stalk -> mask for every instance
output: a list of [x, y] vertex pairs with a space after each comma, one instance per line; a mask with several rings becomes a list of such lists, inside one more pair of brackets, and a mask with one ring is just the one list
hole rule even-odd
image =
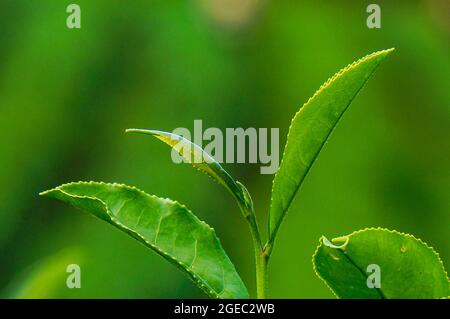
[[264, 299], [267, 297], [268, 285], [268, 257], [265, 253], [264, 251], [259, 251], [259, 252], [256, 257], [256, 274], [257, 294], [257, 298], [260, 299]]
[[265, 251], [261, 238], [259, 230], [258, 225], [254, 211], [253, 207], [250, 209], [243, 208], [243, 211], [250, 228], [250, 231], [252, 236], [255, 255], [256, 275], [256, 282], [257, 298], [262, 299], [266, 298], [267, 294], [267, 287], [268, 279], [267, 272], [268, 260], [268, 256]]

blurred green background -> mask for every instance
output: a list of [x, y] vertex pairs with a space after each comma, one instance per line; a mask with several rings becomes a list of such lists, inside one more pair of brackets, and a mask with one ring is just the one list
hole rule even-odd
[[[333, 298], [332, 294], [312, 271], [311, 257], [321, 235], [333, 237], [371, 226], [380, 226], [415, 234], [438, 250], [448, 270], [450, 265], [450, 108], [450, 44], [449, 1], [375, 1], [382, 7], [382, 29], [366, 28], [366, 7], [371, 1], [297, 1], [227, 0], [167, 1], [73, 1], [81, 6], [82, 30], [69, 30], [66, 26], [68, 1], [40, 0], [1, 0], [0, 9], [0, 289], [6, 297], [123, 297], [152, 298], [205, 296], [184, 275], [163, 259], [112, 227], [64, 204], [37, 196], [39, 192], [68, 181], [91, 180], [132, 184], [153, 194], [178, 200], [214, 227], [230, 257], [253, 294], [254, 290], [253, 253], [247, 227], [231, 197], [219, 186], [189, 166], [172, 164], [169, 147], [147, 137], [123, 135], [124, 129], [131, 127], [153, 128], [170, 131], [177, 127], [192, 128], [194, 119], [202, 119], [204, 127], [279, 127], [282, 147], [293, 115], [326, 79], [355, 59], [377, 50], [396, 47], [396, 52], [386, 60], [351, 106], [321, 154], [282, 226], [270, 264], [270, 298]], [[259, 165], [224, 164], [234, 177], [243, 182], [252, 193], [261, 227], [265, 230], [272, 176], [259, 174]], [[65, 267], [69, 262], [81, 265], [82, 289], [65, 288]]]

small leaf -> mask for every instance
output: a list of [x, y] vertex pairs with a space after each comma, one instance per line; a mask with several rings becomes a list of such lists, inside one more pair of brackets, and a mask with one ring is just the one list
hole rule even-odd
[[379, 64], [394, 49], [389, 49], [371, 54], [351, 64], [337, 73], [324, 84], [295, 115], [290, 126], [282, 161], [274, 179], [272, 189], [271, 205], [269, 217], [269, 232], [270, 242], [274, 241], [277, 231], [297, 192], [318, 156], [321, 150], [344, 113], [357, 94], [361, 89]]
[[219, 184], [225, 187], [237, 200], [240, 206], [251, 208], [252, 203], [247, 190], [242, 184], [234, 180], [213, 157], [196, 144], [179, 135], [163, 131], [142, 129], [127, 129], [126, 132], [139, 133], [153, 136], [165, 143], [174, 149], [189, 163], [199, 170], [205, 173]]
[[136, 188], [123, 185], [89, 182], [81, 182], [63, 185], [40, 194], [58, 199], [84, 210], [113, 225], [155, 251], [183, 271], [202, 289], [211, 297], [218, 298], [248, 298], [248, 293], [246, 288], [230, 260], [224, 251], [213, 229], [205, 223], [201, 221], [190, 211], [184, 206], [174, 201], [146, 194]]
[[[325, 237], [321, 238], [320, 243], [313, 257], [313, 263], [316, 273], [331, 289], [338, 298], [366, 298], [387, 299], [400, 298], [404, 299], [411, 298], [444, 298], [449, 296], [449, 281], [443, 265], [437, 253], [425, 243], [411, 235], [379, 228], [371, 228], [359, 231], [346, 236], [334, 239], [330, 242]], [[367, 281], [373, 272], [368, 269], [369, 265], [379, 265], [380, 288], [369, 288]]]

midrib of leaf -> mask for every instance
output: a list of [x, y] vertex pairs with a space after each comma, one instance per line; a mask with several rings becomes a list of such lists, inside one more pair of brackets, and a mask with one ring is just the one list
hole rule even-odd
[[[204, 151], [201, 147], [180, 135], [168, 132], [157, 130], [131, 128], [124, 131], [127, 133], [135, 133], [153, 136], [154, 137], [166, 144], [176, 151], [196, 169], [204, 173], [220, 185], [226, 188], [229, 193], [235, 198], [241, 208], [245, 211], [251, 211], [252, 207], [252, 202], [248, 191], [243, 184], [236, 180], [215, 160], [213, 156]], [[185, 152], [187, 147], [191, 152]], [[247, 217], [245, 213], [243, 217]], [[179, 149], [176, 148], [178, 145]]]
[[[195, 260], [192, 260], [191, 265], [187, 265], [169, 253], [161, 249], [157, 246], [155, 240], [153, 243], [147, 239], [141, 234], [120, 222], [115, 216], [108, 204], [101, 199], [96, 197], [103, 192], [101, 191], [90, 196], [73, 194], [62, 190], [61, 187], [76, 183], [72, 183], [68, 184], [65, 184], [51, 190], [40, 193], [40, 195], [46, 195], [47, 193], [57, 191], [71, 198], [83, 199], [87, 199], [98, 203], [102, 206], [105, 213], [108, 217], [104, 218], [95, 214], [95, 216], [122, 230], [137, 240], [137, 241], [150, 248], [174, 265], [183, 272], [185, 272], [191, 280], [205, 292], [210, 298], [222, 298], [221, 295], [225, 289], [225, 270], [222, 262], [219, 263], [222, 273], [222, 287], [220, 291], [209, 285], [208, 280], [191, 270]], [[134, 187], [120, 184], [108, 184], [100, 182], [99, 183], [89, 182], [80, 182], [86, 184], [113, 185], [134, 190], [146, 196], [157, 199], [161, 199], [161, 198], [146, 193]], [[171, 203], [178, 204], [191, 213], [193, 217], [206, 227], [208, 227], [208, 230], [213, 232], [213, 229], [208, 225], [202, 221], [201, 221], [184, 206], [175, 201], [167, 199], [163, 199]], [[126, 204], [125, 201], [116, 212], [117, 215]], [[166, 218], [172, 214], [168, 214], [161, 216], [160, 225], [164, 218]], [[158, 231], [154, 239], [157, 240]]]
[[[363, 277], [365, 280], [366, 282], [368, 277], [368, 276], [364, 271], [364, 270], [359, 267], [344, 251], [341, 250], [343, 249], [337, 249], [341, 255], [345, 257], [358, 271]], [[381, 299], [387, 299], [383, 292], [381, 288], [375, 288], [375, 289], [380, 296]]]
[[[345, 109], [341, 114], [338, 119], [335, 126], [331, 130], [327, 135], [327, 137], [322, 142], [319, 150], [315, 154], [311, 164], [307, 169], [305, 174], [296, 188], [294, 193], [290, 197], [286, 209], [284, 209], [282, 214], [285, 215], [289, 209], [292, 203], [304, 181], [308, 175], [311, 169], [315, 163], [322, 149], [327, 142], [329, 138], [339, 123], [345, 112], [353, 100], [357, 95], [359, 91], [355, 94], [354, 94], [351, 100], [347, 105]], [[272, 243], [275, 238], [279, 228], [282, 222], [279, 222], [273, 232], [273, 237], [272, 234], [270, 240]], [[367, 81], [366, 81], [360, 88], [362, 88]], [[270, 228], [269, 229], [269, 234], [271, 234]], [[299, 113], [304, 108], [302, 107]], [[310, 102], [308, 101], [305, 106]], [[270, 227], [270, 222], [268, 226]], [[273, 188], [272, 191], [273, 193]]]
[[[140, 241], [144, 241], [144, 245], [148, 246], [154, 250], [159, 254], [164, 257], [168, 260], [173, 264], [182, 270], [187, 272], [192, 278], [191, 279], [198, 284], [203, 287], [203, 289], [210, 297], [214, 298], [218, 298], [221, 292], [217, 292], [210, 286], [207, 283], [203, 278], [190, 270], [190, 266], [186, 265], [179, 261], [168, 253], [155, 246], [159, 230], [156, 234], [154, 242], [152, 243], [146, 239], [141, 235], [135, 231], [124, 225], [119, 221], [114, 216], [106, 203], [102, 200], [98, 198], [89, 196], [82, 196], [71, 194], [60, 189], [57, 190], [70, 197], [82, 199], [87, 199], [91, 200], [96, 201], [102, 204], [109, 217], [113, 223]], [[161, 217], [159, 224], [160, 225], [163, 219], [169, 215]], [[117, 214], [121, 210], [124, 205], [124, 203], [116, 213]]]
[[[331, 255], [335, 252], [340, 256], [344, 256], [348, 263], [356, 269], [363, 277], [366, 283], [368, 276], [363, 268], [359, 267], [358, 265], [349, 254], [347, 251], [352, 249], [346, 246], [351, 242], [356, 245], [355, 240], [360, 240], [361, 237], [354, 237], [369, 232], [375, 232], [381, 236], [385, 234], [391, 234], [408, 239], [404, 244], [411, 244], [418, 245], [425, 249], [427, 253], [431, 252], [431, 256], [425, 258], [430, 258], [433, 263], [433, 267], [439, 268], [440, 275], [444, 277], [445, 282], [449, 285], [450, 281], [443, 263], [439, 255], [435, 249], [422, 240], [410, 234], [378, 227], [371, 227], [356, 231], [348, 235], [335, 238], [330, 241], [322, 236], [314, 254], [312, 259], [314, 272], [325, 284], [333, 293], [337, 298], [349, 298], [341, 295], [342, 291], [339, 291], [333, 283], [335, 278], [338, 282], [346, 274], [341, 274], [338, 269], [330, 278], [330, 272], [333, 268], [328, 267], [328, 276], [322, 276], [327, 272], [327, 268], [319, 269], [319, 263], [318, 259], [320, 255], [324, 256]], [[385, 289], [377, 288], [377, 294], [384, 299], [389, 299], [388, 295], [385, 293]], [[399, 294], [399, 292], [389, 292], [389, 295], [396, 293], [398, 298], [402, 298]], [[345, 243], [341, 245], [335, 244], [345, 239]], [[416, 253], [422, 254], [424, 250], [416, 250]], [[432, 279], [442, 280], [437, 276]], [[438, 285], [438, 282], [429, 284], [433, 285]], [[324, 247], [329, 248], [326, 251], [322, 249]], [[444, 289], [450, 292], [450, 287]], [[446, 292], [439, 297], [449, 294]], [[350, 298], [358, 298], [357, 295]], [[443, 283], [441, 282], [439, 286]]]
[[[284, 217], [288, 211], [292, 203], [303, 183], [317, 159], [321, 151], [338, 125], [349, 106], [373, 74], [375, 70], [374, 68], [369, 76], [364, 80], [346, 105], [344, 109], [339, 115], [335, 124], [328, 133], [325, 138], [320, 144], [319, 149], [315, 152], [311, 163], [306, 169], [305, 173], [296, 187], [294, 192], [290, 196], [286, 208], [282, 209], [281, 217], [273, 230], [271, 229], [270, 214], [272, 214], [273, 201], [274, 197], [271, 197], [271, 209], [269, 213], [269, 244], [272, 246], [280, 226]], [[365, 61], [376, 55], [387, 53], [395, 49], [388, 49], [386, 50], [378, 51], [371, 54], [367, 55], [345, 67], [328, 79], [300, 109], [295, 115], [291, 121], [291, 123], [286, 141], [286, 145], [284, 150], [280, 167], [281, 169], [284, 159], [284, 157], [290, 136], [290, 130], [296, 118], [300, 116], [305, 108], [312, 101], [323, 91], [327, 88], [344, 73], [356, 67]], [[276, 176], [274, 177], [272, 185], [272, 195], [274, 192], [274, 188]]]
[[[168, 145], [179, 154], [196, 169], [206, 174], [216, 182], [226, 188], [236, 200], [242, 215], [247, 223], [252, 237], [255, 254], [256, 269], [264, 269], [264, 265], [262, 265], [263, 258], [260, 257], [264, 249], [258, 224], [255, 214], [252, 200], [250, 194], [244, 185], [238, 181], [234, 180], [228, 172], [215, 160], [213, 156], [204, 151], [202, 147], [190, 141], [184, 137], [173, 133], [156, 130], [131, 128], [124, 131], [127, 133], [139, 133], [153, 136]], [[258, 275], [262, 273], [257, 271], [256, 281], [258, 298], [264, 298], [265, 294], [265, 280], [262, 275]]]

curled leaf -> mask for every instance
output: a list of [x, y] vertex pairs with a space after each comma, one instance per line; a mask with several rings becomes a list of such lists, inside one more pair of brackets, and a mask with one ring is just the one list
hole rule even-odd
[[42, 195], [61, 200], [94, 215], [121, 230], [156, 252], [183, 271], [196, 284], [212, 298], [248, 298], [247, 289], [236, 271], [234, 266], [223, 249], [213, 229], [205, 223], [201, 221], [189, 210], [184, 206], [174, 201], [150, 195], [136, 188], [124, 185], [89, 182], [77, 182], [63, 185], [42, 193]]
[[213, 157], [196, 144], [179, 135], [173, 133], [156, 130], [138, 129], [127, 129], [126, 132], [133, 133], [138, 133], [153, 136], [171, 147], [179, 153], [186, 161], [199, 170], [205, 173], [219, 184], [225, 187], [235, 198], [240, 206], [246, 208], [249, 212], [252, 204], [249, 193], [243, 185], [233, 179]]
[[[338, 298], [358, 298], [391, 299], [399, 298], [403, 299], [410, 298], [444, 298], [450, 295], [448, 277], [441, 260], [436, 252], [424, 242], [411, 235], [379, 228], [369, 228], [330, 241], [323, 236], [313, 258], [313, 263], [316, 273], [330, 288]], [[378, 281], [379, 287], [370, 283]]]

